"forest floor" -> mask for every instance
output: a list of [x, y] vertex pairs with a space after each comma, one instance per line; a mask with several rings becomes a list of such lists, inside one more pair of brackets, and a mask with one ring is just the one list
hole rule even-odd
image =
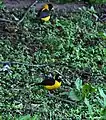
[[[32, 7], [21, 22], [20, 21], [23, 17], [27, 10], [27, 7], [33, 3], [33, 0], [27, 1], [29, 0], [5, 0], [4, 8], [0, 9], [0, 68], [3, 68], [3, 64], [9, 60], [11, 73], [0, 72], [0, 119], [7, 120], [72, 120], [89, 120], [87, 119], [96, 120], [105, 120], [106, 116], [106, 25], [105, 21], [98, 20], [103, 14], [105, 15], [105, 5], [101, 5], [92, 7], [87, 7], [88, 5], [81, 3], [59, 4], [54, 4], [55, 10], [52, 14], [54, 23], [52, 25], [50, 22], [40, 25], [36, 19], [36, 14], [35, 7]], [[46, 73], [51, 72], [55, 73], [58, 72], [62, 74], [62, 84], [61, 88], [57, 90], [50, 96], [47, 91], [41, 86], [34, 86], [30, 83], [37, 83], [42, 81], [42, 71], [43, 69]], [[36, 6], [37, 11], [43, 3], [38, 3]], [[105, 16], [101, 20], [105, 19]]]

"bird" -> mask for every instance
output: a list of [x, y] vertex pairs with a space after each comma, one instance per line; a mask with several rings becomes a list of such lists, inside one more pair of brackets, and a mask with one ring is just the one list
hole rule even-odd
[[48, 4], [44, 4], [42, 8], [38, 11], [38, 13], [36, 17], [39, 19], [40, 19], [41, 22], [45, 22], [49, 21], [51, 17], [50, 16], [50, 12], [53, 8], [53, 5], [49, 3]]
[[40, 85], [44, 86], [44, 88], [50, 91], [53, 90], [60, 88], [62, 82], [61, 75], [57, 73], [54, 78], [53, 75], [47, 76], [45, 76], [44, 80], [42, 82], [34, 84], [36, 85]]

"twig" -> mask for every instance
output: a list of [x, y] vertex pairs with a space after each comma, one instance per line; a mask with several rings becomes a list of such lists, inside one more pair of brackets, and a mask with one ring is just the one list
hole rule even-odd
[[45, 96], [50, 97], [51, 97], [64, 102], [71, 104], [76, 103], [73, 101], [65, 100], [65, 99], [55, 96], [51, 94], [48, 94]]
[[54, 71], [62, 76], [63, 76], [58, 70], [54, 70]]
[[13, 21], [2, 18], [0, 18], [0, 21], [5, 22], [7, 22], [12, 23]]
[[4, 64], [8, 63], [14, 65], [12, 64], [16, 65], [15, 64], [28, 66], [33, 67], [43, 67], [48, 65], [46, 64], [39, 65], [29, 64], [19, 62], [15, 62], [3, 61], [1, 62], [0, 60], [0, 64]]
[[[57, 63], [59, 62], [55, 63], [57, 62], [51, 63], [45, 63], [40, 65], [38, 64], [39, 65], [29, 64], [21, 62], [8, 61], [0, 61], [0, 64], [10, 63], [11, 64], [16, 64], [29, 66], [36, 67], [38, 66], [39, 67], [52, 66], [61, 65], [65, 65], [67, 64]], [[56, 72], [60, 73], [61, 76], [61, 73], [57, 71]]]
[[19, 21], [19, 20], [14, 14], [10, 15], [13, 17], [15, 21]]
[[38, 0], [35, 0], [28, 8], [24, 15], [23, 16], [17, 23], [18, 26], [22, 21], [23, 21], [30, 9], [32, 7], [36, 4], [37, 4]]
[[[4, 64], [8, 63], [13, 65], [18, 64], [19, 65], [23, 65], [33, 67], [40, 67], [53, 66], [51, 67], [58, 65], [66, 66], [71, 67], [66, 64], [58, 63], [59, 62], [55, 63], [56, 62], [52, 63], [49, 63], [37, 64], [34, 65], [34, 64], [25, 63], [21, 62], [7, 61], [0, 61], [0, 64]], [[60, 75], [64, 76], [58, 71], [56, 69], [55, 72], [60, 73]], [[104, 65], [106, 65], [106, 62], [104, 62]]]

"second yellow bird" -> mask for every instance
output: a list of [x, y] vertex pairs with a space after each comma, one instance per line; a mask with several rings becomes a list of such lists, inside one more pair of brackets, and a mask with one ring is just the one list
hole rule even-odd
[[41, 21], [46, 22], [50, 20], [50, 11], [52, 10], [53, 6], [52, 4], [46, 4], [38, 11], [37, 18], [39, 18]]

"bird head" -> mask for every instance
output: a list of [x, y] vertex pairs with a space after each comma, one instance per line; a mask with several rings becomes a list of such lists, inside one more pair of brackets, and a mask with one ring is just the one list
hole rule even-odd
[[51, 10], [53, 9], [53, 5], [49, 3], [48, 5], [48, 9]]
[[53, 5], [49, 3], [47, 5], [46, 3], [43, 7], [43, 8], [48, 10], [51, 11], [53, 9]]

